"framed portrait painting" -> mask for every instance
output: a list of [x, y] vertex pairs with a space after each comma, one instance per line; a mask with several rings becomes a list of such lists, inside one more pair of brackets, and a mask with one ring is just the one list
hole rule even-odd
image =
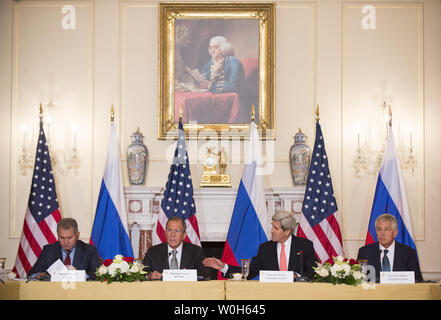
[[275, 4], [263, 2], [254, 3], [248, 2], [179, 2], [165, 2], [159, 4], [159, 126], [158, 138], [163, 139], [176, 135], [180, 116], [188, 137], [213, 136], [233, 138], [243, 138], [248, 136], [252, 116], [265, 139], [274, 139], [275, 67]]

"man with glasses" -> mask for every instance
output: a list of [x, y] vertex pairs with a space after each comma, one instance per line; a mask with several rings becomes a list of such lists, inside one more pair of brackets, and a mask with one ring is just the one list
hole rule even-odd
[[167, 242], [153, 246], [147, 251], [143, 263], [146, 267], [144, 271], [151, 272], [151, 279], [156, 280], [161, 278], [164, 269], [197, 269], [198, 276], [207, 277], [207, 272], [205, 268], [202, 264], [203, 258], [203, 251], [201, 247], [184, 241], [186, 234], [186, 224], [182, 218], [174, 216], [167, 221], [166, 228], [166, 236]]

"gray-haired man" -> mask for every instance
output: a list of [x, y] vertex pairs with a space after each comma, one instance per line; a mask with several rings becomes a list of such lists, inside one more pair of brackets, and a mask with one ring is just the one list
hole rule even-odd
[[400, 243], [394, 240], [398, 233], [397, 220], [393, 215], [387, 214], [382, 214], [375, 220], [375, 225], [378, 241], [361, 247], [358, 252], [358, 260], [368, 260], [368, 264], [373, 266], [376, 271], [376, 278], [379, 279], [380, 275], [380, 271], [415, 271], [415, 281], [423, 281], [422, 275], [419, 266], [417, 256], [415, 250], [408, 246]]
[[[295, 218], [291, 212], [283, 211], [279, 211], [272, 217], [271, 240], [263, 243], [259, 246], [257, 255], [253, 257], [250, 266], [249, 279], [253, 278], [257, 276], [261, 270], [269, 270], [292, 271], [301, 274], [300, 254], [303, 254], [303, 275], [313, 279], [314, 274], [313, 267], [318, 260], [314, 252], [313, 243], [309, 240], [302, 238], [293, 235], [296, 226], [296, 222]], [[230, 266], [215, 258], [206, 258], [203, 263], [206, 267], [210, 267], [219, 270], [228, 278], [232, 273], [241, 272], [241, 268], [236, 266]]]

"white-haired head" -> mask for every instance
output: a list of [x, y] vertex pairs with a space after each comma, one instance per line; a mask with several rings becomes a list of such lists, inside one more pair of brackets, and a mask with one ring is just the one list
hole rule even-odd
[[215, 44], [219, 45], [219, 47], [224, 57], [229, 56], [234, 56], [234, 49], [232, 45], [227, 41], [225, 37], [221, 36], [215, 36], [210, 39], [209, 46], [215, 45]]

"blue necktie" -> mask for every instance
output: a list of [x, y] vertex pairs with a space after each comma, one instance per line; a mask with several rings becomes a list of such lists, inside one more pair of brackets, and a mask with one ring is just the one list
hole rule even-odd
[[384, 253], [382, 261], [382, 271], [388, 272], [386, 271], [391, 271], [390, 264], [389, 260], [387, 256], [388, 250], [386, 249], [382, 252]]

